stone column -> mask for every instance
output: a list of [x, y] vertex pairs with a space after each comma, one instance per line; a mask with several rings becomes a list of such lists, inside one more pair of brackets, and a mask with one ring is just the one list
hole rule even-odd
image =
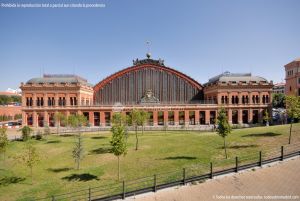
[[36, 103], [37, 99], [36, 93], [33, 93], [33, 102], [32, 106], [34, 107], [38, 105]]
[[59, 107], [59, 100], [58, 93], [55, 93], [55, 98], [54, 96], [55, 100], [55, 106], [58, 107]]
[[105, 126], [105, 112], [104, 111], [100, 111], [100, 126], [103, 126], [101, 127]]
[[45, 92], [43, 96], [44, 102], [44, 107], [48, 107], [48, 94], [46, 93]]
[[210, 124], [210, 110], [205, 110], [205, 124]]
[[243, 123], [243, 117], [242, 119], [243, 111], [244, 110], [240, 109], [238, 111], [238, 123], [241, 124]]
[[242, 93], [240, 92], [238, 92], [238, 102], [239, 100], [238, 105], [240, 105], [242, 104]]
[[263, 109], [261, 108], [257, 111], [259, 111], [258, 117], [258, 121], [259, 123], [263, 123]]
[[70, 94], [68, 93], [66, 93], [66, 105], [67, 107], [70, 106]]
[[[25, 126], [27, 126], [27, 113], [23, 111], [22, 112], [22, 127]], [[25, 104], [26, 104], [26, 103], [25, 102]]]
[[33, 127], [36, 128], [37, 126], [37, 114], [35, 110], [33, 113]]
[[185, 126], [188, 126], [189, 124], [189, 110], [185, 110], [184, 113], [185, 111]]
[[179, 111], [178, 110], [174, 110], [174, 122], [175, 126], [178, 126], [179, 124]]
[[195, 110], [195, 125], [198, 125], [200, 120], [199, 117], [200, 110], [199, 112], [199, 110]]
[[262, 92], [259, 92], [259, 104], [262, 105], [263, 104], [262, 99]]
[[228, 104], [231, 105], [232, 105], [232, 93], [230, 91], [228, 94]]
[[94, 126], [94, 112], [92, 111], [90, 112], [89, 113], [89, 122], [90, 126]]
[[155, 111], [153, 111], [153, 126], [158, 126], [158, 113], [155, 109]]
[[168, 111], [164, 111], [163, 115], [164, 113], [164, 125], [169, 125], [168, 122], [169, 124], [168, 119]]
[[249, 123], [253, 123], [253, 109], [249, 109], [248, 116], [248, 121]]
[[44, 127], [47, 126], [49, 126], [49, 119], [48, 112], [46, 111], [44, 111]]
[[231, 125], [232, 123], [232, 109], [228, 109], [228, 121]]

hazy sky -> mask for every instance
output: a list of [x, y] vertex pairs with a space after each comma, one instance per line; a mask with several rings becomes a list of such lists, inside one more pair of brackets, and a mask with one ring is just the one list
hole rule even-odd
[[21, 82], [25, 82], [33, 77], [38, 77], [43, 73], [50, 73], [77, 74], [87, 79], [90, 83], [95, 84], [116, 71], [132, 65], [132, 60], [136, 58], [144, 59], [147, 50], [146, 41], [151, 41], [151, 52], [154, 58], [163, 58], [167, 66], [183, 72], [203, 84], [210, 78], [227, 70], [231, 72], [251, 72], [277, 82], [284, 80], [284, 65], [300, 56], [300, 0], [208, 0], [204, 1], [196, 0], [86, 0], [82, 1], [62, 0], [50, 1], [40, 0], [4, 1], [0, 0], [0, 3], [83, 3], [105, 3], [105, 8], [0, 8], [0, 91], [9, 88], [17, 88]]

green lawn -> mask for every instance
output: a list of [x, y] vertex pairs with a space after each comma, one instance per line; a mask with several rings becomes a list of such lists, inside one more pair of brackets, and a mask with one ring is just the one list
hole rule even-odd
[[[34, 169], [34, 178], [33, 185], [31, 185], [30, 174], [29, 169], [20, 163], [13, 159], [17, 154], [21, 153], [25, 143], [20, 141], [11, 142], [6, 153], [7, 157], [4, 162], [1, 156], [0, 163], [0, 200], [28, 200], [33, 197], [40, 197], [74, 191], [74, 190], [106, 184], [115, 182], [117, 175], [117, 160], [115, 156], [109, 152], [111, 135], [108, 131], [95, 134], [83, 134], [83, 140], [85, 152], [85, 157], [81, 163], [81, 170], [75, 170], [75, 165], [71, 155], [75, 140], [75, 136], [48, 136], [48, 138], [40, 141], [33, 141], [41, 157], [41, 161]], [[140, 133], [140, 150], [135, 151], [135, 137], [132, 132], [128, 138], [129, 150], [127, 156], [121, 158], [121, 171], [122, 179], [126, 180], [136, 178], [153, 175], [158, 173], [179, 170], [186, 167], [189, 172], [186, 174], [193, 174], [194, 167], [201, 165], [206, 168], [210, 161], [223, 167], [226, 163], [224, 160], [223, 139], [215, 133], [209, 132], [183, 131], [160, 132], [145, 132], [143, 136]], [[252, 159], [256, 160], [259, 150], [272, 151], [276, 148], [279, 151], [280, 146], [288, 144], [289, 125], [282, 126], [260, 127], [234, 130], [227, 139], [228, 145], [229, 161], [233, 160], [236, 155], [240, 156], [244, 161]], [[300, 143], [300, 124], [295, 124], [292, 141], [294, 143]], [[79, 175], [84, 173], [88, 174], [81, 177], [73, 174]], [[253, 154], [251, 159], [248, 154]]]

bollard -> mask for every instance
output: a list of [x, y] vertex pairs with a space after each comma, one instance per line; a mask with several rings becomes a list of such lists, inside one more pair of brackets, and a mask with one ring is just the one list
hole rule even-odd
[[259, 154], [259, 166], [262, 167], [262, 151], [260, 151]]
[[211, 161], [210, 166], [210, 177], [212, 180], [213, 176], [213, 165]]
[[89, 187], [88, 191], [89, 189], [89, 201], [91, 201], [91, 188]]
[[236, 157], [236, 169], [235, 171], [237, 174], [238, 170], [238, 157]]
[[154, 192], [158, 191], [157, 190], [157, 189], [156, 186], [157, 188], [157, 183], [156, 174], [154, 176]]
[[187, 184], [186, 183], [186, 170], [187, 169], [183, 168], [183, 185]]
[[285, 160], [284, 159], [284, 148], [285, 147], [281, 146], [281, 161]]
[[125, 197], [125, 181], [123, 181], [123, 193], [122, 198], [124, 201]]

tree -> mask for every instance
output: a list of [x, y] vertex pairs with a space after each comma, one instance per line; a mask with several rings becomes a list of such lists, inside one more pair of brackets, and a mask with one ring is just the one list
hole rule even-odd
[[218, 126], [217, 131], [218, 135], [219, 135], [223, 138], [224, 142], [224, 148], [226, 160], [228, 158], [227, 154], [226, 145], [226, 138], [231, 132], [231, 127], [228, 121], [225, 109], [223, 108], [222, 107], [218, 114], [217, 120]]
[[44, 135], [46, 139], [47, 137], [47, 136], [51, 134], [51, 131], [48, 125], [45, 125], [44, 130]]
[[112, 124], [115, 125], [126, 125], [128, 121], [126, 115], [123, 114], [119, 112], [115, 112], [112, 117]]
[[287, 114], [290, 119], [291, 117], [290, 129], [289, 140], [289, 144], [291, 144], [292, 131], [292, 127], [294, 119], [299, 118], [300, 116], [300, 97], [290, 96], [286, 96], [286, 104]]
[[140, 124], [140, 118], [141, 120], [140, 115], [141, 117], [140, 113], [141, 112], [135, 109], [133, 111], [132, 109], [131, 116], [131, 123], [134, 128], [136, 137], [136, 149], [134, 150], [138, 150], [139, 139], [138, 138], [138, 127]]
[[125, 126], [123, 125], [117, 124], [113, 124], [112, 129], [111, 127], [112, 137], [111, 142], [110, 142], [112, 146], [112, 153], [117, 157], [118, 161], [118, 180], [120, 180], [120, 157], [121, 155], [125, 156], [127, 152], [127, 147], [125, 133]]
[[263, 119], [265, 122], [267, 127], [268, 125], [269, 127], [269, 121], [270, 119], [269, 114], [267, 110], [265, 110], [264, 113]]
[[[77, 169], [81, 168], [80, 167], [80, 162], [83, 158], [84, 156], [83, 145], [82, 141], [81, 132], [79, 131], [77, 136], [77, 140], [75, 143], [72, 153], [72, 157], [74, 158], [75, 162], [77, 165]], [[78, 129], [81, 127], [86, 125], [87, 123], [87, 119], [84, 115], [80, 115], [76, 114], [78, 115], [70, 115], [67, 122], [69, 123], [67, 124], [76, 129]]]
[[272, 94], [273, 98], [272, 96], [272, 104], [274, 108], [284, 108], [285, 106], [285, 102], [286, 98], [285, 94], [284, 94], [278, 93], [280, 94]]
[[24, 126], [24, 127], [18, 130], [19, 131], [23, 132], [22, 133], [22, 139], [23, 141], [27, 141], [30, 137], [30, 136], [33, 131], [33, 129], [32, 129], [28, 126]]
[[75, 145], [72, 152], [72, 155], [74, 159], [76, 164], [77, 164], [77, 171], [80, 167], [80, 162], [83, 158], [84, 156], [84, 152], [83, 147], [81, 134], [79, 133], [78, 137], [77, 135], [77, 140], [79, 141], [75, 142]]
[[56, 114], [55, 112], [54, 119], [56, 123], [57, 130], [57, 134], [59, 133], [59, 129], [61, 125], [62, 124], [66, 124], [67, 119], [65, 115], [63, 113], [59, 112], [57, 112]]
[[0, 153], [4, 154], [3, 155], [3, 159], [5, 160], [5, 155], [7, 146], [9, 141], [8, 142], [7, 132], [6, 134], [7, 129], [5, 128], [0, 128]]
[[30, 141], [25, 144], [25, 146], [24, 150], [17, 158], [30, 169], [31, 183], [33, 183], [33, 168], [40, 160], [39, 154], [37, 153], [36, 149], [32, 144]]
[[141, 110], [143, 111], [140, 111], [139, 120], [139, 125], [142, 126], [142, 136], [144, 132], [144, 127], [147, 122], [149, 118], [149, 113], [145, 111]]

